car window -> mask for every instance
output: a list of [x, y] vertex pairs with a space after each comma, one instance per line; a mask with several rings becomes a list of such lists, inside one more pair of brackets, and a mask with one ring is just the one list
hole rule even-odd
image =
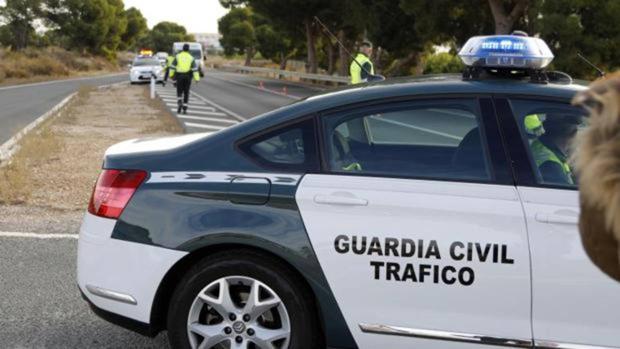
[[149, 66], [160, 65], [159, 61], [154, 59], [138, 59], [140, 60], [136, 60], [133, 62], [133, 66]]
[[332, 172], [437, 179], [487, 181], [491, 179], [488, 157], [485, 149], [479, 111], [477, 101], [473, 99], [428, 101], [373, 107], [372, 111], [361, 111], [325, 117], [325, 141], [329, 167]]
[[250, 139], [241, 143], [240, 149], [257, 162], [266, 167], [273, 169], [306, 171], [309, 170], [316, 170], [318, 167], [318, 157], [316, 153], [316, 141], [314, 133], [314, 121], [310, 119], [295, 124], [276, 129], [267, 133]]
[[520, 129], [520, 133], [527, 150], [529, 159], [533, 169], [538, 184], [558, 186], [577, 187], [577, 179], [571, 168], [569, 160], [571, 153], [571, 142], [579, 129], [585, 126], [585, 114], [583, 110], [566, 103], [520, 99], [511, 99], [510, 104]]

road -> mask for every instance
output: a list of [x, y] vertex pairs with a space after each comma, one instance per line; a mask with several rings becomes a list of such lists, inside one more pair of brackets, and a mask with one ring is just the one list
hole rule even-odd
[[38, 83], [0, 87], [0, 144], [4, 143], [13, 135], [57, 104], [73, 92], [77, 91], [81, 86], [98, 86], [127, 80], [127, 73], [118, 73], [109, 75], [69, 79]]
[[[27, 235], [17, 236], [0, 232], [0, 348], [167, 348], [167, 338], [164, 332], [154, 339], [144, 337], [101, 320], [91, 312], [87, 305], [80, 297], [76, 284], [76, 238], [77, 230], [65, 232], [50, 226], [47, 231], [36, 231], [32, 233], [50, 233], [49, 239], [41, 234], [34, 237]], [[213, 115], [196, 114], [202, 120], [182, 119], [202, 126], [186, 128], [188, 132], [209, 132], [208, 125], [229, 125], [295, 101], [299, 97], [307, 96], [316, 93], [314, 89], [295, 84], [215, 71], [209, 71], [203, 80], [192, 89], [195, 93], [190, 102], [190, 112], [217, 113]], [[4, 106], [0, 113], [0, 143], [8, 138], [22, 126], [26, 125], [80, 86], [111, 83], [127, 79], [124, 75], [0, 89], [0, 102]], [[158, 91], [172, 97], [172, 108], [175, 108], [174, 93], [170, 85]], [[279, 96], [284, 87], [296, 96]], [[259, 89], [261, 80], [265, 89]]]

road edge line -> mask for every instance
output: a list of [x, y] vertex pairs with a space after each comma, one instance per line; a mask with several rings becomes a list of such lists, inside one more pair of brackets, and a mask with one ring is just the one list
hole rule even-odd
[[79, 234], [64, 234], [60, 233], [56, 234], [48, 233], [40, 233], [18, 232], [6, 232], [0, 231], [0, 238], [6, 237], [11, 238], [27, 238], [50, 239], [79, 239]]
[[54, 116], [59, 115], [59, 111], [64, 107], [79, 93], [76, 91], [67, 96], [60, 102], [26, 126], [0, 146], [0, 166], [8, 163], [10, 159], [15, 153], [19, 149], [18, 142], [31, 131], [42, 123]]
[[[60, 114], [61, 109], [67, 105], [78, 93], [78, 90], [70, 94], [57, 104], [23, 128], [13, 136], [0, 145], [0, 167], [1, 167], [9, 163], [11, 158], [19, 148], [18, 146], [18, 142], [31, 131], [42, 123], [55, 116], [61, 115]], [[116, 86], [128, 83], [125, 81], [103, 85], [97, 86], [99, 90]]]

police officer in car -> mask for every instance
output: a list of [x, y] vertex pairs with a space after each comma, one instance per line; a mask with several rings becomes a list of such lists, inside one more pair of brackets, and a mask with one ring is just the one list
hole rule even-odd
[[372, 43], [366, 40], [361, 43], [360, 47], [359, 52], [352, 62], [350, 66], [351, 84], [357, 84], [369, 81], [369, 79], [372, 80], [374, 73], [374, 67], [370, 57], [372, 55], [373, 49]]
[[189, 44], [184, 44], [181, 52], [176, 55], [170, 67], [170, 78], [176, 81], [177, 93], [178, 113], [187, 114], [189, 95], [192, 78], [197, 82], [200, 80], [198, 65], [193, 57], [189, 52]]
[[524, 121], [526, 130], [529, 134], [537, 137], [531, 142], [530, 147], [534, 161], [544, 182], [546, 183], [574, 185], [575, 179], [570, 168], [567, 154], [569, 147], [569, 143], [576, 133], [581, 120], [579, 117], [572, 115], [548, 115], [532, 114], [526, 116]]

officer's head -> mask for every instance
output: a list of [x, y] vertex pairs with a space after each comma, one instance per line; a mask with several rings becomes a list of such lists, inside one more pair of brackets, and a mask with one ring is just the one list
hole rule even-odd
[[189, 44], [185, 43], [182, 48], [182, 50], [187, 52], [187, 50], [188, 52], [190, 48]]
[[360, 45], [360, 52], [366, 55], [366, 56], [370, 56], [372, 55], [373, 47], [371, 42], [367, 40], [364, 40]]
[[565, 150], [571, 140], [577, 132], [579, 126], [582, 122], [583, 118], [579, 115], [561, 114], [549, 114], [543, 123], [546, 137], [550, 138], [554, 143]]

